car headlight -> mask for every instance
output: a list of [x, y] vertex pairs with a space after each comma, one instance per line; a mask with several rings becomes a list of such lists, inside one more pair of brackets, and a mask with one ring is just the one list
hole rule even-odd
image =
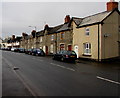
[[41, 53], [39, 52], [38, 52], [36, 53]]

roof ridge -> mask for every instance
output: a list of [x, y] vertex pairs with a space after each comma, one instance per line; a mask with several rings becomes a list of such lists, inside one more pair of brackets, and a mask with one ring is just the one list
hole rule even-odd
[[82, 18], [76, 17], [72, 17], [72, 18], [79, 19], [84, 19]]
[[113, 11], [102, 11], [104, 12], [100, 12], [89, 16], [87, 16], [82, 19], [86, 18], [98, 15], [104, 13], [108, 12], [108, 13]]

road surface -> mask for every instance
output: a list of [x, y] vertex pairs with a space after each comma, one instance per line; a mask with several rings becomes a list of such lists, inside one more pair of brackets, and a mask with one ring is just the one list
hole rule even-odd
[[2, 87], [3, 92], [3, 96], [119, 96], [120, 86], [120, 79], [119, 81], [120, 74], [120, 70], [119, 63], [115, 64], [114, 63], [109, 65], [103, 64], [102, 65], [95, 63], [87, 63], [83, 62], [79, 63], [68, 63], [54, 60], [53, 61], [51, 57], [41, 57], [29, 55], [22, 53], [17, 53], [9, 51], [3, 51], [2, 54], [3, 78], [3, 89]]

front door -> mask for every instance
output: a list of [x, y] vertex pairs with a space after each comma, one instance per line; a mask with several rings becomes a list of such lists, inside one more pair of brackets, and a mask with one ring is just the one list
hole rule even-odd
[[68, 51], [72, 51], [72, 45], [68, 45]]
[[74, 49], [74, 50], [77, 55], [77, 59], [78, 57], [78, 46], [76, 45], [75, 44]]
[[46, 46], [46, 55], [48, 55], [48, 46]]

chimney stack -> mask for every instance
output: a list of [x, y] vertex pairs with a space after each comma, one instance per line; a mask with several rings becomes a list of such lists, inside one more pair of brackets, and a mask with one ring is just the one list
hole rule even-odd
[[12, 35], [12, 39], [14, 40], [15, 39], [15, 35]]
[[48, 30], [49, 28], [48, 24], [47, 23], [44, 27], [45, 30]]
[[118, 2], [115, 2], [115, 0], [109, 0], [111, 1], [107, 2], [107, 11], [111, 11], [115, 9], [118, 9]]
[[64, 18], [64, 23], [66, 23], [70, 22], [70, 15], [66, 15], [65, 20]]

